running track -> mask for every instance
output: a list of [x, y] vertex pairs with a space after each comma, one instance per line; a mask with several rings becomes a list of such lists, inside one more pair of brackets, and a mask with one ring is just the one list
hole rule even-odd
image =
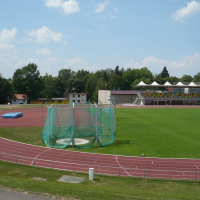
[[[89, 153], [77, 152], [66, 150], [55, 149], [47, 147], [42, 147], [20, 143], [2, 138], [0, 138], [0, 159], [11, 162], [15, 162], [29, 165], [46, 167], [51, 168], [66, 170], [71, 170], [83, 172], [88, 172], [90, 167], [94, 168], [96, 173], [115, 175], [121, 175], [126, 176], [159, 178], [167, 178], [168, 180], [170, 174], [170, 179], [193, 179], [200, 180], [200, 159], [167, 159], [155, 158], [135, 157], [121, 156], [111, 155], [93, 154]], [[33, 118], [39, 118], [38, 123], [39, 125], [41, 122], [41, 111], [37, 111], [32, 109], [29, 113], [27, 109], [27, 114], [34, 116]], [[26, 120], [24, 112], [23, 111], [25, 123], [27, 127], [32, 127], [37, 125], [34, 119], [30, 120], [31, 116], [28, 123]], [[14, 120], [11, 124], [18, 124], [20, 127], [22, 122], [18, 121], [19, 118]], [[3, 121], [0, 119], [0, 127], [4, 127], [1, 126]]]

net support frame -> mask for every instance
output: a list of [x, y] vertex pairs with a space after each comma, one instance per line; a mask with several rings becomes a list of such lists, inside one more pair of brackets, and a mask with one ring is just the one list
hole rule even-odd
[[94, 103], [96, 108], [96, 149], [98, 146], [97, 147], [98, 142], [98, 107], [96, 103]]

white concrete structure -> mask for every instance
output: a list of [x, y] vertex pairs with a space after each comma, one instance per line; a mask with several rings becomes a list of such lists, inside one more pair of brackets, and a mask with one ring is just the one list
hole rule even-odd
[[71, 102], [71, 101], [75, 103], [85, 104], [87, 101], [87, 94], [85, 93], [69, 93], [69, 102]]

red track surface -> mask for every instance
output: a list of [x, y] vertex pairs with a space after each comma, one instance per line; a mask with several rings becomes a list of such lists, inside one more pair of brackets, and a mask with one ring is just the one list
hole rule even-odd
[[[41, 123], [42, 109], [40, 108], [21, 108], [23, 109], [8, 110], [0, 111], [0, 127], [41, 127]], [[1, 117], [4, 113], [5, 114], [10, 112], [21, 112], [23, 113], [23, 117], [21, 117], [14, 119], [4, 119]], [[45, 123], [47, 112], [47, 108], [44, 108], [43, 111], [43, 126]]]
[[[127, 176], [142, 177], [146, 177], [165, 178], [169, 178], [169, 173], [171, 179], [195, 179], [195, 177], [200, 180], [200, 159], [168, 159], [154, 158], [132, 157], [125, 156], [107, 155], [76, 152], [66, 150], [62, 150], [54, 149], [46, 147], [40, 147], [16, 142], [1, 138], [0, 139], [0, 158], [7, 161], [14, 162], [31, 165], [68, 170], [72, 170], [84, 172], [88, 172], [89, 168], [91, 167], [95, 168], [95, 172], [103, 174], [119, 175], [119, 170], [121, 175]], [[19, 125], [16, 127], [28, 127], [40, 126], [41, 122], [41, 111], [31, 109], [31, 112], [23, 112], [24, 116], [22, 118], [7, 120], [12, 122], [11, 124], [13, 128], [15, 124]], [[0, 127], [6, 127], [4, 124], [5, 119], [0, 121]], [[10, 123], [8, 123], [7, 127], [10, 127]], [[29, 122], [27, 118], [30, 120]]]

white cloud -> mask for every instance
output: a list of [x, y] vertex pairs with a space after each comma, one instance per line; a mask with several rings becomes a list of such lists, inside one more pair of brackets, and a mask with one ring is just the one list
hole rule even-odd
[[196, 13], [200, 12], [200, 3], [199, 3], [194, 0], [190, 2], [188, 2], [186, 7], [181, 8], [177, 11], [172, 14], [172, 17], [177, 21], [183, 21], [186, 17]]
[[0, 34], [0, 42], [2, 43], [6, 43], [11, 41], [9, 40], [11, 40], [15, 37], [17, 33], [17, 29], [15, 28], [14, 28], [10, 31], [6, 29], [3, 29], [2, 33], [1, 31]]
[[64, 68], [70, 68], [75, 71], [82, 69], [91, 71], [96, 70], [98, 70], [98, 67], [94, 66], [96, 65], [88, 66], [88, 65], [84, 60], [77, 57], [76, 58], [69, 60], [65, 60], [65, 64]]
[[106, 28], [108, 26], [104, 24], [103, 23], [102, 28]]
[[124, 67], [127, 68], [141, 68], [146, 66], [149, 69], [154, 73], [160, 73], [162, 70], [164, 66], [166, 66], [171, 76], [175, 76], [180, 77], [185, 74], [191, 75], [195, 75], [198, 71], [199, 73], [200, 59], [200, 53], [198, 53], [192, 56], [186, 56], [182, 57], [182, 59], [178, 61], [169, 61], [165, 59], [159, 59], [152, 56], [148, 57], [145, 58], [142, 62], [143, 63], [137, 63], [132, 60], [132, 59], [124, 64]]
[[70, 1], [65, 1], [62, 5], [62, 7], [65, 13], [68, 14], [72, 14], [76, 12], [80, 12], [80, 8], [78, 4], [80, 3], [75, 1], [77, 0], [68, 0]]
[[104, 3], [100, 4], [98, 4], [96, 10], [95, 8], [95, 12], [102, 12], [105, 8], [109, 2], [110, 1], [105, 1]]
[[49, 49], [37, 49], [36, 52], [36, 54], [41, 55], [48, 55], [52, 54], [51, 50]]
[[54, 41], [61, 42], [64, 37], [65, 36], [61, 33], [56, 33], [48, 29], [47, 27], [43, 26], [42, 28], [37, 30], [33, 29], [29, 34], [31, 36], [35, 38], [35, 42], [38, 43], [42, 42], [47, 43], [51, 41]]
[[1, 44], [0, 45], [0, 50], [8, 50], [16, 48], [15, 47], [15, 45], [11, 45], [3, 43]]
[[62, 1], [60, 0], [46, 0], [45, 6], [46, 5], [48, 7], [58, 7], [62, 6]]
[[63, 12], [65, 12], [67, 14], [72, 14], [76, 12], [80, 12], [79, 2], [76, 2], [76, 0], [70, 0], [63, 2], [61, 1], [63, 0], [46, 0], [46, 3], [45, 4], [47, 7], [62, 8]]
[[116, 16], [111, 16], [111, 18], [116, 18]]
[[117, 14], [118, 13], [118, 9], [115, 7], [114, 6], [114, 10]]

